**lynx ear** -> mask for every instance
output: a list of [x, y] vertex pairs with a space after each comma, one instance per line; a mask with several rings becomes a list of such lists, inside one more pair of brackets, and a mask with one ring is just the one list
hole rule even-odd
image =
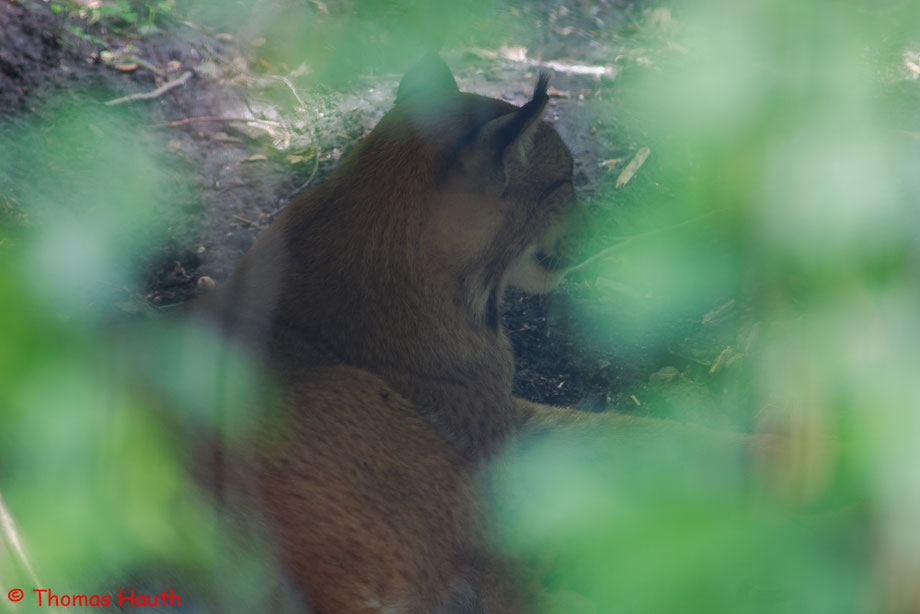
[[488, 122], [480, 128], [471, 149], [466, 154], [467, 164], [472, 163], [481, 168], [485, 166], [494, 175], [500, 174], [502, 183], [507, 183], [509, 172], [527, 162], [527, 158], [534, 145], [534, 138], [548, 101], [548, 74], [542, 73], [539, 78], [531, 100], [517, 110], [494, 119]]
[[439, 92], [454, 93], [459, 91], [456, 81], [449, 68], [436, 51], [431, 51], [416, 64], [413, 68], [409, 70], [400, 82], [397, 93], [396, 104], [414, 95], [422, 92]]

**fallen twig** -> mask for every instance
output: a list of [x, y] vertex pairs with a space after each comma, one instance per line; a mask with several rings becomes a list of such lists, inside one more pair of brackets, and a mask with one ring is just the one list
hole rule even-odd
[[111, 106], [139, 100], [143, 100], [157, 98], [170, 90], [186, 82], [192, 75], [192, 71], [186, 71], [181, 76], [174, 80], [166, 83], [160, 87], [152, 91], [143, 93], [137, 93], [103, 103], [107, 106]]
[[[24, 575], [26, 580], [30, 582], [33, 589], [41, 589], [42, 585], [29, 559], [26, 554], [13, 519], [0, 495], [0, 545], [6, 546], [5, 550], [9, 556], [15, 570]], [[12, 596], [17, 590], [21, 599], [22, 591], [18, 589], [14, 589], [9, 592], [10, 599], [15, 601]]]
[[304, 190], [308, 187], [315, 177], [318, 170], [320, 156], [320, 152], [318, 146], [314, 154], [314, 165], [311, 173], [305, 182], [298, 187], [291, 195], [292, 196]]
[[233, 214], [232, 217], [237, 220], [255, 228], [261, 227], [256, 223], [241, 215]]
[[704, 214], [672, 225], [633, 235], [617, 237], [618, 242], [604, 249], [575, 266], [570, 269], [570, 272], [587, 266], [597, 261], [602, 259], [612, 253], [619, 250], [636, 241], [679, 229], [685, 226], [699, 222], [719, 213], [725, 212], [729, 208], [721, 208]]
[[269, 218], [274, 218], [277, 214], [281, 212], [294, 196], [300, 193], [308, 187], [316, 176], [318, 170], [320, 154], [319, 148], [317, 148], [314, 155], [314, 165], [311, 173], [305, 182], [295, 189], [285, 201], [278, 207], [269, 213]]
[[265, 73], [265, 74], [254, 73], [234, 63], [209, 47], [208, 50], [215, 58], [230, 68], [252, 80], [257, 81], [269, 79], [278, 81], [286, 85], [296, 99], [302, 110], [306, 110], [306, 104], [300, 96], [292, 82], [286, 76]]
[[275, 121], [253, 118], [235, 117], [207, 116], [187, 118], [180, 120], [151, 125], [149, 128], [174, 127], [196, 122], [220, 121], [227, 122], [251, 122], [276, 127], [283, 127], [283, 123]]
[[306, 110], [306, 105], [302, 99], [299, 95], [296, 89], [292, 83], [289, 79], [283, 76], [279, 75], [274, 75], [268, 74], [267, 77], [281, 82], [285, 84], [289, 89], [298, 102], [302, 110]]

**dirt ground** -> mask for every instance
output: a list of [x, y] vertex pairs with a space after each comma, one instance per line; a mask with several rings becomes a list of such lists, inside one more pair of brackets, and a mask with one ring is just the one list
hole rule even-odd
[[[149, 91], [185, 78], [181, 84], [156, 97], [122, 104], [129, 121], [125, 133], [138, 134], [176, 180], [170, 208], [155, 213], [168, 231], [148, 237], [150, 245], [141, 261], [125, 264], [143, 271], [137, 287], [124, 288], [107, 300], [118, 305], [139, 303], [164, 311], [195, 296], [202, 276], [221, 282], [255, 238], [292, 197], [318, 183], [392, 105], [399, 76], [409, 65], [357, 67], [334, 87], [302, 76], [284, 61], [264, 51], [265, 43], [252, 23], [229, 24], [227, 30], [164, 18], [156, 32], [141, 36], [70, 17], [68, 22], [39, 0], [0, 0], [0, 141], [15, 153], [20, 135], [53, 139], [53, 129], [25, 132], [32, 126], [53, 127], [62, 105], [98, 107], [102, 101]], [[629, 88], [629, 75], [654, 63], [668, 46], [659, 34], [668, 28], [672, 13], [660, 3], [620, 0], [566, 3], [542, 0], [508, 3], [505, 10], [519, 26], [508, 32], [503, 46], [446, 45], [442, 53], [463, 89], [523, 104], [541, 69], [552, 75], [549, 117], [573, 151], [576, 162], [576, 187], [603, 229], [597, 247], [610, 244], [640, 211], [646, 194], [661, 189], [651, 162], [621, 190], [612, 184], [644, 143], [617, 113], [616, 98]], [[673, 332], [671, 345], [646, 344], [641, 335], [617, 333], [617, 322], [628, 322], [642, 304], [597, 299], [598, 277], [588, 269], [576, 273], [557, 291], [543, 298], [509, 293], [503, 318], [518, 357], [516, 392], [526, 398], [596, 411], [609, 407], [642, 412], [637, 392], [657, 378], [669, 380], [693, 369], [708, 369], [717, 348], [701, 360], [692, 340], [706, 311], [731, 302], [731, 297], [716, 297], [685, 320], [659, 323]], [[12, 228], [41, 224], [43, 212], [22, 212], [14, 182], [0, 193], [0, 226]], [[0, 184], [17, 176], [16, 155], [7, 156], [10, 168], [0, 170]], [[325, 11], [335, 10], [334, 4], [313, 3]], [[710, 394], [701, 385], [687, 394]], [[611, 332], [598, 335], [598, 322]]]

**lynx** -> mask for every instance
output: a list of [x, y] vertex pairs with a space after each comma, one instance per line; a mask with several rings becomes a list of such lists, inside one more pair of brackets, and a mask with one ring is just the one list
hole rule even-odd
[[[257, 484], [255, 497], [290, 575], [315, 613], [532, 612], [537, 608], [525, 576], [490, 552], [480, 477], [484, 467], [514, 443], [519, 431], [587, 421], [577, 412], [528, 403], [512, 397], [513, 356], [500, 319], [503, 292], [510, 286], [532, 293], [549, 292], [582, 257], [591, 229], [591, 218], [573, 193], [573, 157], [556, 131], [541, 119], [548, 100], [546, 75], [539, 78], [530, 101], [521, 106], [458, 90], [454, 77], [438, 55], [429, 55], [401, 79], [394, 108], [321, 185], [292, 202], [249, 250], [226, 283], [201, 299], [196, 309], [249, 346], [282, 381], [281, 400], [262, 410], [267, 419], [244, 449], [234, 451], [246, 483]], [[611, 426], [628, 419], [604, 418]]]

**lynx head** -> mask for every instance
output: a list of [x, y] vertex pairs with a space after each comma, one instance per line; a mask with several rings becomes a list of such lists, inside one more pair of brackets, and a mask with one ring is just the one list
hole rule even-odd
[[591, 229], [591, 218], [573, 191], [573, 157], [556, 131], [542, 119], [548, 100], [546, 74], [539, 76], [531, 100], [520, 107], [495, 99], [460, 92], [449, 69], [437, 54], [430, 54], [404, 77], [399, 88], [396, 109], [404, 107], [416, 131], [440, 138], [446, 154], [438, 172], [438, 195], [429, 213], [423, 239], [425, 255], [464, 284], [467, 302], [475, 314], [489, 318], [490, 303], [497, 303], [506, 284], [530, 293], [546, 293], [559, 283], [568, 269], [580, 261]]

